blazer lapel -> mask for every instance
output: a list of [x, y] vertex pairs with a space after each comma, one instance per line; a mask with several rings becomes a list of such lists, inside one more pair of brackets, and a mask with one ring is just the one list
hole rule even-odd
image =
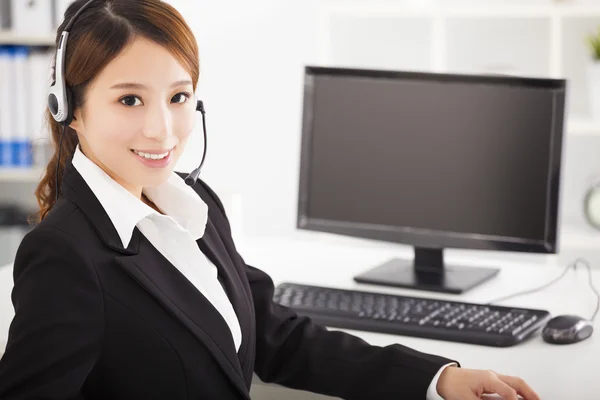
[[[136, 228], [128, 248], [123, 248], [117, 232], [104, 209], [85, 181], [72, 164], [68, 161], [61, 187], [61, 193], [81, 209], [106, 246], [119, 253], [115, 259], [132, 278], [167, 310], [171, 313], [199, 340], [208, 348], [222, 369], [245, 398], [249, 399], [248, 388], [243, 376], [230, 331], [226, 323], [220, 314], [212, 305]], [[221, 263], [216, 263], [222, 272]], [[230, 278], [228, 273], [226, 281]]]
[[[203, 237], [198, 242], [200, 249], [218, 269], [219, 278], [227, 295], [230, 300], [238, 318], [241, 327], [242, 335], [242, 342], [238, 354], [240, 362], [243, 364], [246, 359], [245, 355], [248, 348], [248, 340], [251, 339], [251, 331], [253, 328], [253, 322], [251, 314], [252, 304], [250, 304], [251, 293], [247, 292], [242, 281], [236, 271], [234, 264], [215, 227], [209, 218]], [[251, 369], [244, 375], [251, 376]]]
[[179, 319], [211, 352], [225, 373], [247, 398], [247, 388], [235, 350], [231, 333], [225, 321], [220, 314], [204, 296], [142, 235], [140, 235], [139, 253], [135, 255], [123, 256], [118, 256], [114, 258], [131, 277], [149, 293], [156, 298], [161, 305]]

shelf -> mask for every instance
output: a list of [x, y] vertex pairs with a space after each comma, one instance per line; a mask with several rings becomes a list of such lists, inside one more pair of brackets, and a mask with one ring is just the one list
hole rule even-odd
[[560, 242], [561, 248], [565, 250], [574, 249], [600, 249], [600, 232], [588, 232], [565, 230], [561, 233]]
[[589, 17], [600, 16], [600, 6], [597, 4], [578, 4], [574, 1], [571, 5], [566, 0], [564, 4], [516, 5], [482, 4], [478, 5], [458, 7], [436, 7], [441, 10], [440, 14], [449, 17], [486, 17], [507, 18], [556, 17], [565, 17], [569, 16], [576, 17]]
[[367, 5], [361, 4], [328, 4], [321, 7], [322, 12], [358, 17], [373, 17], [378, 16], [397, 17], [436, 16], [444, 18], [463, 17], [523, 18], [540, 17], [548, 18], [553, 17], [589, 17], [600, 16], [600, 3], [563, 0], [563, 2], [557, 2], [553, 3], [550, 1], [526, 4], [511, 2], [503, 4], [483, 1], [471, 2], [452, 2], [448, 3], [431, 1], [419, 2], [415, 1], [407, 2], [398, 2], [398, 4], [383, 4], [371, 3]]
[[567, 124], [565, 135], [585, 136], [600, 136], [600, 120], [586, 119], [580, 118], [576, 118], [569, 121]]
[[55, 46], [55, 38], [53, 35], [41, 36], [19, 35], [15, 34], [11, 32], [4, 32], [0, 31], [0, 45], [15, 45], [38, 46], [51, 47]]
[[[401, 23], [398, 18], [376, 17], [372, 19], [358, 19], [343, 16], [334, 18], [330, 22], [330, 33], [328, 39], [328, 43], [331, 50], [330, 55], [338, 65], [348, 65], [354, 67], [370, 68], [419, 70], [426, 69], [432, 62], [430, 48], [433, 40], [431, 21], [424, 18], [402, 18]], [[382, 48], [389, 49], [399, 48], [404, 51], [378, 51]], [[375, 47], [373, 43], [379, 44]], [[420, 40], [415, 40], [416, 36]]]
[[43, 172], [42, 168], [0, 168], [0, 183], [11, 182], [30, 182], [32, 183], [37, 182], [41, 179]]
[[552, 44], [548, 34], [551, 27], [549, 19], [537, 18], [533, 17], [516, 19], [509, 24], [491, 15], [479, 18], [471, 18], [459, 17], [450, 19], [446, 23], [445, 41], [446, 63], [446, 69], [450, 72], [474, 74], [501, 73], [511, 71], [519, 75], [532, 76], [549, 76], [551, 72], [549, 63]]

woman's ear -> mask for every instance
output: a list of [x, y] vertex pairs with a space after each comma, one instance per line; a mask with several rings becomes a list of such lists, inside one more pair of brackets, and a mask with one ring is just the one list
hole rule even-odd
[[73, 129], [78, 132], [82, 132], [83, 130], [83, 122], [81, 113], [80, 108], [78, 108], [74, 110], [74, 112], [73, 119], [70, 124], [69, 127]]

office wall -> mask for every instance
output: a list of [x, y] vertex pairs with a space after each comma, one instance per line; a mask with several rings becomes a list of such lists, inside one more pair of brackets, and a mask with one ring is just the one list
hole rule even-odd
[[[208, 156], [203, 177], [223, 195], [238, 229], [249, 235], [294, 234], [295, 222], [302, 94], [303, 65], [322, 62], [318, 6], [341, 3], [335, 0], [307, 0], [207, 1], [170, 0], [184, 15], [197, 35], [201, 53], [201, 73], [199, 93], [206, 103], [209, 140]], [[575, 230], [591, 235], [596, 233], [585, 224], [582, 208], [584, 193], [594, 176], [600, 175], [600, 135], [568, 136], [565, 140], [565, 168], [562, 189], [562, 218], [569, 230]], [[351, 63], [353, 59], [366, 59], [365, 54], [373, 55], [367, 66], [408, 66], [423, 68], [438, 55], [407, 40], [397, 45], [399, 51], [384, 58], [377, 58], [389, 44], [377, 39], [391, 30], [409, 29], [399, 24], [380, 25], [376, 31], [373, 27], [347, 24], [342, 21], [337, 32], [346, 32], [346, 45], [339, 45], [337, 59]], [[528, 43], [521, 36], [529, 34], [539, 42], [536, 29], [543, 30], [546, 26], [541, 22], [530, 25], [517, 18], [515, 34], [502, 35], [502, 24], [492, 27], [493, 41], [468, 35], [460, 23], [453, 33], [464, 38], [456, 42], [459, 49], [449, 47], [446, 51], [472, 55], [463, 59], [463, 70], [475, 70], [467, 62], [477, 62], [486, 69], [510, 68], [500, 60], [515, 54], [503, 50], [515, 43]], [[190, 170], [197, 162], [201, 153], [201, 132], [199, 123], [195, 135], [178, 166]], [[519, 58], [514, 69], [507, 72], [551, 73], [552, 67], [536, 61], [531, 65]], [[552, 52], [533, 47], [530, 52], [519, 50], [523, 57], [546, 57]], [[572, 59], [583, 57], [580, 43], [575, 43], [564, 53]], [[447, 54], [449, 69], [458, 69], [459, 59], [452, 53]], [[579, 93], [569, 100], [581, 109], [583, 97]], [[580, 75], [574, 75], [573, 80], [579, 89], [585, 85]], [[581, 72], [585, 70], [578, 66], [563, 69]], [[232, 205], [231, 195], [235, 193], [240, 194]]]
[[[205, 102], [209, 141], [205, 172], [201, 175], [221, 193], [227, 203], [230, 194], [241, 193], [242, 220], [244, 232], [250, 234], [265, 234], [289, 232], [294, 229], [296, 185], [299, 154], [303, 65], [316, 62], [316, 0], [291, 1], [271, 0], [244, 1], [224, 0], [202, 0], [198, 1], [170, 0], [187, 19], [198, 39], [201, 56], [201, 74], [198, 93]], [[202, 148], [200, 117], [197, 129], [178, 167], [190, 171], [199, 161]], [[232, 218], [239, 222], [240, 213], [233, 213]]]

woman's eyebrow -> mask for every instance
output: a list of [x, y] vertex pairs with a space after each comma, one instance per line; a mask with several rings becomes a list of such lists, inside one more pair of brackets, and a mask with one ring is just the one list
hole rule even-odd
[[[145, 85], [137, 83], [129, 82], [125, 82], [123, 83], [119, 83], [114, 85], [109, 88], [111, 89], [148, 89]], [[180, 80], [175, 82], [170, 86], [173, 87], [187, 85], [191, 85], [192, 81], [188, 79], [184, 79], [186, 80]]]

